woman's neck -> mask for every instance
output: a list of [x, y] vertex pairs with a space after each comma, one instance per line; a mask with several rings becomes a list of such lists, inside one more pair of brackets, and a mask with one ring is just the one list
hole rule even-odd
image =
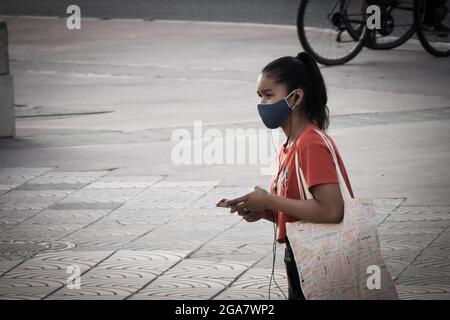
[[[297, 138], [303, 131], [311, 122], [306, 116], [302, 115], [296, 116], [298, 115], [291, 115], [292, 119], [287, 119], [285, 123], [282, 127], [284, 133], [287, 138], [289, 135], [289, 138], [287, 142], [287, 147], [289, 147]], [[289, 129], [290, 131], [290, 136], [289, 134]], [[292, 126], [291, 128], [289, 127]]]

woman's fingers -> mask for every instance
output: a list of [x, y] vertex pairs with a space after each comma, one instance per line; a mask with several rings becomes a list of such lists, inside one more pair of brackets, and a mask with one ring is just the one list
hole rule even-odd
[[238, 210], [238, 215], [243, 216], [248, 214], [252, 212], [253, 211], [246, 209], [248, 208], [241, 208], [239, 209]]
[[242, 216], [244, 220], [246, 220], [248, 222], [255, 222], [261, 219], [262, 217], [261, 213], [257, 212], [252, 212], [247, 214], [246, 214]]
[[233, 199], [228, 200], [223, 203], [227, 206], [233, 206], [238, 204], [244, 201], [246, 201], [248, 195], [246, 193], [246, 195]]
[[239, 210], [243, 210], [244, 212], [245, 207], [246, 209], [247, 204], [246, 202], [242, 202], [238, 204], [237, 203], [236, 208]]

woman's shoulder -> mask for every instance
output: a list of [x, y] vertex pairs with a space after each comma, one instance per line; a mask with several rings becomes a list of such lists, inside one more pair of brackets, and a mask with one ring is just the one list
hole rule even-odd
[[301, 151], [311, 146], [316, 146], [318, 145], [323, 146], [327, 146], [323, 139], [320, 135], [316, 130], [321, 131], [315, 124], [311, 124], [306, 127], [304, 132], [302, 133], [297, 141], [297, 148]]

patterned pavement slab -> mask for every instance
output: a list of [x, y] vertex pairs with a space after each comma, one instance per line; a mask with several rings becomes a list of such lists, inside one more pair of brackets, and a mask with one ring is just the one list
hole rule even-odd
[[[250, 190], [247, 186], [221, 186], [219, 181], [170, 181], [167, 176], [116, 175], [113, 170], [99, 171], [59, 171], [55, 168], [1, 168], [0, 173], [0, 299], [262, 299], [268, 299], [270, 286], [270, 299], [284, 299], [287, 294], [287, 285], [283, 259], [285, 246], [280, 244], [273, 247], [274, 226], [266, 221], [250, 224], [222, 209], [214, 207], [218, 199], [236, 197]], [[450, 206], [404, 206], [405, 198], [374, 199], [383, 257], [395, 281], [401, 299], [450, 299]], [[73, 288], [67, 284], [74, 267], [80, 271], [80, 287]]]

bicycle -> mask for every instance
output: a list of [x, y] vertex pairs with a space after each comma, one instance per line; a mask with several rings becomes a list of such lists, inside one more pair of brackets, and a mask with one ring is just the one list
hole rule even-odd
[[[433, 6], [426, 5], [424, 0], [374, 0], [370, 1], [358, 0], [302, 0], [299, 7], [297, 17], [297, 33], [304, 50], [313, 55], [318, 62], [325, 65], [336, 65], [346, 63], [355, 57], [364, 47], [381, 50], [391, 49], [401, 45], [411, 38], [416, 32], [420, 41], [427, 51], [438, 56], [448, 56], [448, 33], [443, 30], [425, 30], [424, 17], [428, 17], [428, 27], [447, 23], [448, 18], [446, 0], [427, 0], [441, 3]], [[372, 5], [376, 5], [380, 11], [380, 26], [375, 29], [369, 29], [367, 25], [368, 17], [367, 8]], [[439, 41], [433, 40], [431, 35], [438, 36]]]

